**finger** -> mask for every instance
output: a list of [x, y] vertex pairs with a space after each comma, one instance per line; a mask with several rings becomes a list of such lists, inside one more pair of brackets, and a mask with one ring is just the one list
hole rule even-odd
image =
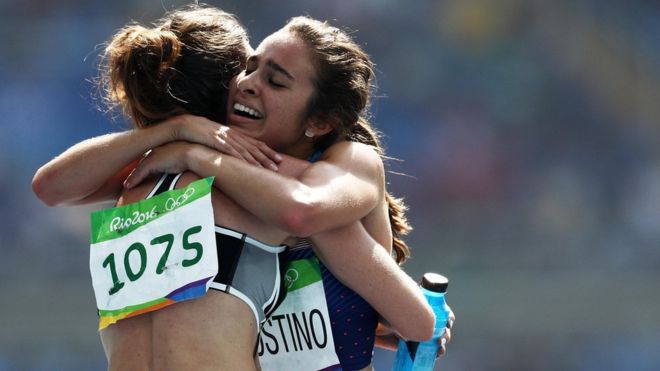
[[443, 338], [443, 340], [441, 340], [441, 343], [438, 349], [437, 357], [444, 356], [442, 355], [446, 354], [446, 343]]
[[138, 185], [154, 171], [150, 165], [154, 156], [154, 149], [150, 153], [143, 158], [124, 181], [124, 188], [130, 189]]
[[263, 167], [263, 166], [252, 154], [248, 149], [244, 147], [239, 147], [239, 152], [245, 161], [251, 164], [259, 167]]
[[130, 189], [139, 184], [146, 178], [143, 171], [139, 170], [136, 167], [125, 180], [124, 182], [124, 186], [126, 189]]
[[140, 160], [137, 165], [129, 174], [123, 182], [123, 186], [128, 189], [130, 189], [137, 185], [142, 177], [139, 173], [141, 172], [141, 167], [154, 152], [155, 150], [151, 149], [146, 152]]
[[136, 169], [133, 169], [126, 178], [123, 183], [124, 188], [129, 189], [130, 189], [134, 186], [133, 179], [133, 174], [134, 174]]
[[281, 156], [276, 152], [271, 149], [266, 144], [261, 141], [257, 140], [253, 138], [245, 137], [237, 137], [236, 140], [246, 148], [248, 149], [253, 158], [254, 158], [265, 168], [269, 168], [272, 170], [277, 171], [278, 169], [277, 163], [281, 162]]
[[237, 150], [230, 144], [226, 142], [223, 148], [218, 150], [220, 151], [220, 152], [239, 159], [247, 161], [247, 160], [242, 153]]
[[442, 337], [447, 343], [451, 341], [451, 329], [449, 329], [447, 328], [444, 333]]
[[451, 329], [453, 326], [454, 322], [456, 319], [456, 317], [453, 311], [453, 310], [450, 309], [450, 310], [446, 327]]
[[229, 127], [224, 127], [220, 130], [227, 144], [237, 151], [240, 157], [249, 163], [257, 166], [270, 168], [276, 171], [276, 166], [273, 160], [265, 157], [259, 147], [260, 141], [240, 133], [241, 132], [233, 131]]
[[232, 140], [224, 134], [218, 131], [216, 135], [216, 140], [213, 142], [211, 147], [221, 152], [234, 157], [243, 159], [240, 153], [236, 150], [232, 144]]
[[278, 171], [278, 167], [276, 163], [270, 158], [265, 154], [263, 152], [258, 146], [255, 146], [251, 147], [251, 153], [254, 158], [265, 168], [268, 168], [274, 171]]
[[247, 162], [254, 165], [259, 165], [258, 163], [241, 144], [237, 143], [236, 140], [228, 137], [224, 141], [225, 144], [221, 152], [229, 155], [233, 157]]
[[282, 157], [279, 153], [272, 149], [267, 145], [264, 142], [258, 141], [257, 146], [260, 151], [266, 156], [274, 162], [278, 163], [282, 161]]
[[258, 152], [250, 149], [254, 147], [253, 145], [247, 142], [243, 137], [237, 136], [238, 137], [232, 138], [232, 142], [240, 154], [243, 159], [249, 163], [260, 167], [264, 167], [260, 161], [253, 156], [252, 152]]

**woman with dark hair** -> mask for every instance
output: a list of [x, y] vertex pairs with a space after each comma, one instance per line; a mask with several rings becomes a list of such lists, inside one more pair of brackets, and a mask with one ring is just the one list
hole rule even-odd
[[[172, 16], [153, 30], [125, 30], [116, 36], [108, 51], [109, 98], [121, 104], [140, 129], [89, 140], [66, 151], [37, 172], [33, 184], [35, 192], [48, 204], [81, 203], [118, 198], [125, 175], [134, 168], [119, 203], [131, 202], [145, 197], [156, 183], [149, 175], [186, 172], [172, 186], [182, 186], [199, 176], [215, 176], [214, 206], [216, 222], [243, 231], [267, 244], [291, 243], [290, 236], [309, 237], [319, 257], [339, 279], [356, 290], [356, 295], [323, 268], [323, 281], [330, 309], [337, 362], [345, 369], [360, 369], [370, 366], [377, 315], [368, 302], [407, 339], [422, 340], [431, 336], [433, 316], [416, 286], [396, 265], [388, 254], [392, 245], [398, 261], [403, 261], [409, 252], [400, 237], [410, 229], [403, 215], [403, 206], [386, 192], [379, 140], [365, 119], [373, 71], [369, 58], [344, 32], [309, 18], [295, 18], [279, 31], [267, 38], [247, 60], [246, 68], [229, 87], [228, 120], [231, 130], [208, 121], [224, 119], [213, 114], [213, 100], [224, 107], [222, 93], [211, 90], [225, 84], [195, 77], [216, 71], [192, 68], [191, 60], [207, 61], [209, 50], [201, 46], [212, 37], [213, 30], [199, 27], [199, 34], [206, 36], [198, 46], [193, 39], [181, 42], [195, 28]], [[150, 368], [220, 365], [229, 369], [244, 369], [250, 362], [243, 346], [256, 343], [255, 331], [261, 319], [235, 299], [220, 293], [119, 322], [102, 335], [112, 368], [141, 365]], [[365, 331], [358, 352], [345, 346], [341, 327], [352, 320], [331, 315], [343, 312], [356, 314], [365, 327], [357, 327], [357, 320], [347, 326]], [[299, 248], [291, 252], [290, 259], [305, 259], [315, 256], [309, 244], [299, 243]], [[341, 308], [348, 294], [354, 300], [349, 308]], [[136, 159], [151, 148], [151, 152], [136, 167]], [[192, 24], [205, 18], [202, 13], [189, 18]], [[147, 51], [143, 57], [133, 52], [133, 48]], [[263, 143], [285, 155], [283, 160]], [[231, 326], [225, 315], [238, 320]], [[206, 117], [186, 115], [170, 117], [182, 112]], [[260, 167], [279, 168], [277, 173]], [[210, 336], [218, 342], [204, 342]]]

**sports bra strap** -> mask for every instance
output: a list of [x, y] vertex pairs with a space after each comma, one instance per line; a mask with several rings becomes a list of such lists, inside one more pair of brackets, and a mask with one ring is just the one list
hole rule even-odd
[[313, 163], [319, 160], [323, 152], [324, 151], [320, 149], [316, 149], [313, 154], [309, 156], [308, 161], [312, 163]]
[[179, 178], [181, 177], [182, 173], [176, 174], [171, 174], [163, 173], [159, 180], [152, 190], [144, 199], [148, 199], [152, 197], [167, 191], [174, 189]]

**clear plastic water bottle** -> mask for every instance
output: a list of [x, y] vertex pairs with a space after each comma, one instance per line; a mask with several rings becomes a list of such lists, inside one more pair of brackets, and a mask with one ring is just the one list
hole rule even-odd
[[434, 311], [436, 318], [435, 326], [433, 336], [430, 340], [423, 342], [416, 342], [400, 340], [394, 362], [393, 371], [429, 371], [433, 370], [439, 346], [438, 340], [443, 334], [447, 324], [449, 313], [449, 309], [446, 304], [445, 295], [448, 285], [448, 279], [440, 274], [432, 273], [425, 273], [421, 283], [423, 293]]

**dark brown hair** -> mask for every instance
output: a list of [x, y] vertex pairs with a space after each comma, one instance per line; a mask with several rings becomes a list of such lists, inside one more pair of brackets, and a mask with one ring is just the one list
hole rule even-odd
[[248, 41], [247, 33], [235, 16], [213, 7], [196, 5], [191, 5], [168, 13], [150, 28], [135, 24], [128, 25], [117, 32], [106, 47], [102, 65], [100, 82], [105, 102], [111, 109], [119, 105], [137, 127], [143, 127], [184, 112], [207, 117], [213, 121], [224, 122], [226, 118], [226, 104], [230, 80], [244, 68], [247, 55]]
[[[368, 109], [373, 88], [374, 66], [366, 52], [345, 32], [324, 22], [305, 17], [294, 17], [283, 28], [305, 42], [311, 49], [315, 57], [316, 73], [314, 80], [315, 90], [307, 106], [307, 117], [330, 123], [335, 129], [314, 144], [319, 148], [325, 148], [338, 140], [346, 140], [363, 143], [372, 146], [380, 155], [384, 156], [379, 134], [370, 123]], [[406, 207], [401, 200], [386, 192], [386, 200], [389, 205], [389, 214], [393, 236], [393, 248], [397, 262], [402, 264], [410, 255], [410, 249], [402, 238], [412, 229], [405, 216]]]

